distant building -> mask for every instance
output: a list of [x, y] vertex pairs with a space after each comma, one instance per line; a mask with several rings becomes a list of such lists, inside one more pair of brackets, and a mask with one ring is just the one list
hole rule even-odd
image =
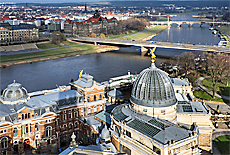
[[98, 11], [96, 9], [96, 11], [93, 16], [88, 19], [84, 21], [78, 21], [70, 20], [66, 20], [64, 24], [64, 33], [71, 35], [88, 36], [92, 33], [100, 34], [101, 33], [108, 34], [114, 32], [116, 29], [117, 23], [117, 19], [113, 17], [114, 18], [109, 19], [102, 17]]
[[39, 40], [39, 36], [38, 34], [39, 30], [38, 29], [35, 25], [25, 24], [20, 23], [19, 25], [11, 25], [8, 23], [0, 23], [0, 36], [1, 34], [0, 40], [0, 44], [18, 43], [27, 42], [35, 41]]

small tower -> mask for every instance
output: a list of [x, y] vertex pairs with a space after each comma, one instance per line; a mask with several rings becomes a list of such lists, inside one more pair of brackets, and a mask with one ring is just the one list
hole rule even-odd
[[87, 6], [85, 2], [85, 13], [87, 13]]

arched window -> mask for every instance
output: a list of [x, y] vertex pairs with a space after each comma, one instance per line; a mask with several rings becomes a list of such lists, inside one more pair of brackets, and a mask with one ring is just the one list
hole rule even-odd
[[30, 113], [28, 113], [28, 118], [30, 118]]
[[27, 112], [25, 115], [25, 119], [27, 119]]
[[102, 94], [100, 94], [100, 99], [102, 99]]
[[22, 121], [24, 118], [24, 114], [22, 114]]
[[13, 131], [13, 136], [16, 137], [17, 135], [17, 128], [14, 128]]
[[66, 125], [63, 126], [63, 131], [66, 131]]
[[87, 102], [90, 102], [90, 97], [88, 95]]
[[102, 109], [102, 105], [100, 105], [100, 112]]
[[94, 113], [97, 112], [97, 106], [94, 106]]
[[96, 95], [94, 95], [94, 101], [96, 101]]
[[6, 149], [8, 146], [8, 139], [5, 137], [1, 139], [1, 147], [2, 149]]
[[79, 127], [78, 126], [78, 122], [75, 122], [74, 127], [75, 128]]
[[37, 123], [35, 123], [35, 131], [39, 131], [39, 124]]
[[47, 126], [46, 129], [46, 137], [50, 137], [52, 134], [52, 127], [51, 126]]
[[72, 129], [72, 124], [69, 124], [69, 129]]

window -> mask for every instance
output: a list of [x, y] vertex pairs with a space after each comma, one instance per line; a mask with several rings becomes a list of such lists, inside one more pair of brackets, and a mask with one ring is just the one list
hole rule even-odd
[[79, 117], [78, 116], [78, 111], [75, 111], [75, 118]]
[[100, 99], [102, 99], [102, 94], [100, 94]]
[[13, 136], [16, 137], [17, 135], [17, 128], [14, 128], [13, 131]]
[[30, 113], [28, 113], [28, 118], [30, 118]]
[[126, 135], [131, 138], [131, 133], [128, 131], [126, 131]]
[[78, 122], [75, 122], [74, 127], [75, 128], [79, 127], [78, 126]]
[[69, 119], [73, 118], [72, 117], [72, 114], [70, 112], [69, 114]]
[[97, 112], [97, 106], [94, 106], [94, 112]]
[[66, 131], [66, 125], [63, 126], [63, 131]]
[[100, 105], [100, 112], [102, 109], [102, 105]]
[[87, 102], [90, 102], [90, 97], [88, 95]]
[[22, 114], [22, 121], [24, 118], [24, 114]]
[[35, 123], [35, 131], [39, 131], [39, 124], [37, 123]]
[[72, 129], [72, 124], [69, 124], [69, 129]]
[[27, 112], [25, 115], [25, 119], [27, 119]]
[[52, 127], [51, 126], [47, 126], [46, 129], [46, 137], [50, 137], [52, 134]]
[[147, 112], [147, 109], [143, 109], [144, 112]]
[[5, 137], [1, 139], [1, 147], [2, 149], [6, 149], [8, 147], [7, 143], [8, 145], [8, 139]]
[[96, 101], [96, 95], [94, 95], [94, 101]]
[[64, 113], [63, 118], [63, 120], [66, 120], [66, 115]]
[[165, 110], [161, 110], [161, 113], [165, 113]]
[[25, 126], [25, 133], [29, 133], [29, 127], [27, 123]]

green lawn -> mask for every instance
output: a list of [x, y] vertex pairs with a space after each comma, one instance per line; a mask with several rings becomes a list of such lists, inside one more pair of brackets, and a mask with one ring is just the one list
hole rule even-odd
[[55, 49], [32, 53], [23, 54], [13, 55], [7, 55], [1, 56], [1, 65], [11, 65], [19, 63], [27, 63], [35, 61], [40, 61], [45, 60], [56, 59], [66, 57], [74, 56], [84, 54], [96, 53], [98, 48], [92, 45], [80, 45], [78, 46], [70, 47]]
[[106, 38], [111, 39], [122, 37], [129, 35], [134, 34], [140, 31], [136, 30], [133, 30], [132, 33], [124, 34], [114, 35], [110, 35]]
[[165, 26], [155, 26], [155, 27], [141, 33], [134, 35], [122, 38], [120, 39], [133, 40], [141, 40], [152, 35], [155, 35], [160, 33], [169, 27]]
[[57, 45], [52, 44], [51, 42], [49, 43], [47, 43], [37, 44], [37, 47], [41, 49], [47, 49], [52, 48], [65, 46], [74, 45], [79, 45], [76, 43], [71, 42], [67, 41], [65, 41]]
[[214, 138], [215, 144], [216, 146], [222, 155], [229, 155], [230, 153], [230, 135], [223, 135], [225, 136], [220, 136], [215, 139]]
[[[223, 79], [223, 83], [219, 82], [221, 81], [217, 82], [217, 83], [215, 87], [216, 88], [216, 92], [219, 94], [225, 95], [226, 96], [230, 96], [230, 84], [229, 84], [228, 88], [226, 85], [227, 79], [225, 76]], [[212, 83], [211, 78], [206, 78], [208, 79], [204, 79], [202, 82], [203, 85], [210, 90], [213, 90], [212, 85]], [[230, 83], [230, 78], [229, 77], [229, 81]]]
[[222, 26], [218, 28], [220, 29], [230, 36], [230, 27], [228, 26]]
[[168, 21], [168, 18], [166, 17], [160, 17], [156, 20], [159, 22], [164, 21]]
[[215, 101], [219, 102], [223, 102], [223, 100], [221, 98], [217, 97], [215, 97], [215, 99], [211, 98], [213, 97], [211, 96], [205, 92], [204, 92], [200, 90], [195, 90], [193, 93], [195, 97], [206, 100]]

